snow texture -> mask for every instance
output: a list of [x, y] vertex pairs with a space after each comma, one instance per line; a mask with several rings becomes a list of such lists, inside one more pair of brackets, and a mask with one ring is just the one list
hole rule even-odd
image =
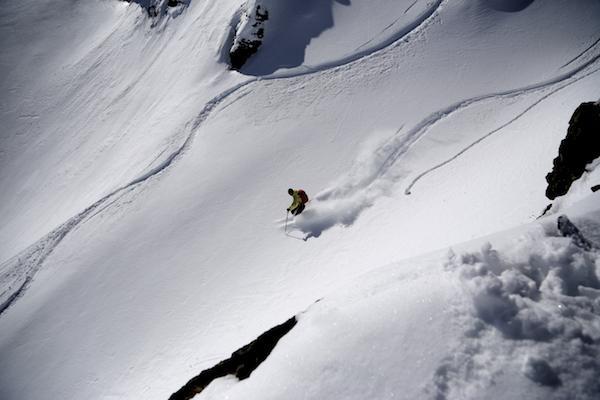
[[475, 315], [482, 324], [475, 324], [469, 334], [475, 338], [483, 337], [490, 328], [497, 330], [512, 344], [507, 346], [508, 355], [522, 360], [522, 371], [525, 376], [540, 385], [555, 387], [552, 398], [567, 398], [576, 392], [579, 399], [594, 399], [600, 395], [600, 385], [596, 377], [600, 374], [600, 276], [600, 253], [586, 251], [571, 240], [549, 236], [525, 236], [519, 240], [515, 247], [503, 252], [498, 252], [488, 243], [478, 252], [450, 256], [448, 267], [460, 274], [461, 279], [471, 295]]
[[[600, 183], [598, 160], [589, 164], [567, 194], [556, 199], [544, 218], [535, 220], [546, 203], [544, 180], [577, 105], [598, 99], [600, 80], [600, 4], [597, 0], [505, 1], [482, 0], [190, 1], [172, 7], [162, 0], [156, 17], [149, 16], [151, 2], [24, 0], [4, 4], [0, 11], [0, 123], [0, 399], [164, 399], [201, 371], [208, 369], [286, 318], [310, 307], [247, 380], [219, 378], [207, 386], [200, 398], [267, 399], [549, 399], [598, 397], [598, 289], [599, 195], [589, 189]], [[237, 71], [229, 68], [229, 49], [254, 25], [243, 16], [244, 4], [269, 6], [260, 49]], [[289, 236], [283, 230], [288, 187], [304, 188], [312, 199], [303, 214], [289, 222]], [[585, 240], [578, 243], [573, 229], [559, 231], [557, 217], [564, 214]]]

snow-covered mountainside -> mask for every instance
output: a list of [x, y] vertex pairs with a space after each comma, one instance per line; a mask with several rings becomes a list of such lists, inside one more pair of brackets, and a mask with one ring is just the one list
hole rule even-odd
[[[210, 1], [25, 0], [5, 3], [0, 10], [0, 122], [0, 399], [167, 399], [193, 377], [215, 366], [271, 328], [295, 316], [297, 322], [246, 380], [238, 380], [227, 369], [194, 398], [361, 399], [598, 398], [600, 335], [600, 193], [589, 190], [600, 183], [599, 160], [590, 163], [566, 195], [557, 198], [543, 219], [535, 220], [548, 204], [545, 182], [575, 109], [582, 103], [600, 100], [600, 3], [596, 0], [410, 0]], [[302, 215], [286, 219], [288, 188], [303, 188], [311, 199]], [[261, 42], [241, 65], [232, 65], [232, 53], [244, 38]]]

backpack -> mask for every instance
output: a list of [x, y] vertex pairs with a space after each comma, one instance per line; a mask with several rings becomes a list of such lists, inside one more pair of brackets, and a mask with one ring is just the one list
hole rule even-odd
[[300, 189], [298, 190], [298, 194], [303, 203], [307, 203], [309, 200], [308, 196], [307, 195], [304, 190]]

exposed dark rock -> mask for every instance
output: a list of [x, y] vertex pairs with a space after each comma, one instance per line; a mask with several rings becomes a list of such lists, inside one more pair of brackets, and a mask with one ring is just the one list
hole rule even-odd
[[284, 323], [274, 327], [262, 334], [256, 339], [247, 345], [234, 352], [229, 359], [220, 362], [211, 368], [203, 371], [187, 383], [179, 390], [170, 396], [169, 400], [187, 400], [192, 398], [197, 394], [201, 392], [215, 379], [229, 375], [234, 375], [241, 380], [248, 378], [253, 371], [266, 359], [280, 339], [286, 334], [296, 325], [297, 321], [296, 317], [292, 317]]
[[262, 43], [264, 36], [264, 22], [269, 19], [269, 11], [258, 5], [252, 10], [248, 10], [243, 16], [238, 25], [232, 46], [229, 52], [230, 58], [230, 65], [232, 69], [239, 70], [253, 54], [257, 52]]
[[550, 199], [554, 199], [559, 196], [566, 194], [573, 182], [582, 176], [585, 170], [585, 166], [600, 156], [600, 103], [588, 102], [580, 105], [575, 111], [570, 120], [567, 135], [561, 142], [559, 149], [559, 155], [553, 161], [553, 170], [546, 177], [548, 184], [546, 191], [546, 196]]
[[239, 70], [252, 55], [255, 54], [262, 43], [262, 41], [258, 40], [249, 41], [245, 39], [240, 39], [237, 46], [231, 50], [230, 55], [230, 64], [232, 69]]
[[167, 8], [180, 6], [187, 7], [191, 0], [118, 0], [120, 1], [124, 1], [128, 3], [135, 3], [145, 11], [150, 18], [155, 19], [167, 14]]
[[591, 187], [592, 192], [596, 192], [596, 191], [600, 190], [600, 184], [598, 185], [594, 185], [596, 186]]
[[588, 240], [587, 240], [577, 227], [570, 221], [566, 215], [559, 216], [557, 221], [558, 229], [562, 236], [571, 238], [571, 239], [575, 245], [587, 251], [591, 250], [595, 246]]
[[147, 12], [149, 17], [154, 18], [158, 17], [159, 13], [155, 5], [152, 5], [147, 8]]
[[546, 215], [549, 210], [551, 209], [553, 204], [551, 203], [546, 206], [541, 214], [538, 218], [540, 218]]

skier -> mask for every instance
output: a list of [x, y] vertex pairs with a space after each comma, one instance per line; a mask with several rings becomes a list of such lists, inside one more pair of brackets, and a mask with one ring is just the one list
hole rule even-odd
[[296, 190], [288, 189], [288, 194], [293, 197], [293, 201], [291, 205], [287, 209], [287, 211], [292, 213], [292, 215], [296, 216], [300, 214], [304, 209], [306, 204], [309, 200], [307, 195], [304, 190], [300, 189]]

